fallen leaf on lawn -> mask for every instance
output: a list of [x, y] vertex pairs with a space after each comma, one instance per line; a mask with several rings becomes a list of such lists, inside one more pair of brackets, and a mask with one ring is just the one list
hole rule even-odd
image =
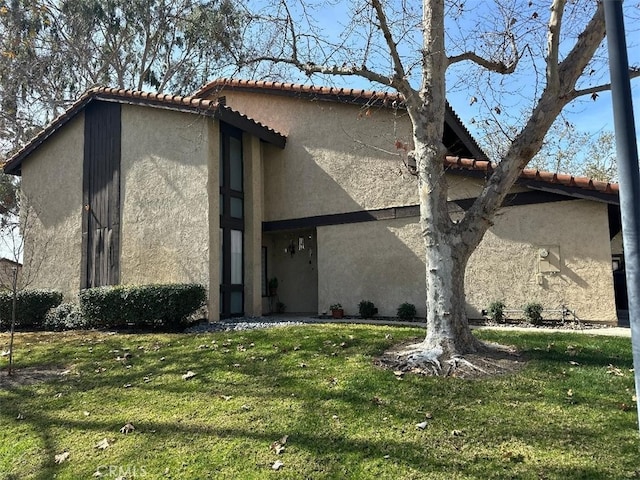
[[17, 417], [15, 418], [18, 420], [24, 420], [25, 418], [25, 417], [22, 413], [18, 413]]
[[463, 432], [460, 430], [455, 429], [451, 431], [451, 435], [454, 436], [462, 436]]
[[428, 422], [426, 421], [424, 421], [417, 424], [416, 425], [416, 429], [423, 430], [427, 427]]
[[151, 381], [149, 376], [147, 376], [143, 377], [144, 384], [145, 383], [149, 383]]
[[247, 411], [251, 410], [251, 406], [247, 404], [243, 404], [241, 407], [242, 410], [243, 408], [243, 410]]
[[159, 359], [161, 361], [165, 361], [166, 357], [164, 357], [164, 356]]
[[383, 458], [385, 459], [389, 459], [390, 457], [390, 455], [384, 455]]
[[378, 396], [374, 396], [372, 400], [373, 403], [379, 406], [384, 405], [384, 400]]
[[632, 401], [635, 402], [637, 402], [637, 395], [633, 395], [632, 397]]
[[269, 448], [277, 454], [281, 454], [285, 449], [284, 445], [286, 444], [288, 437], [288, 435], [284, 435], [280, 440], [274, 441]]
[[433, 414], [431, 412], [427, 412], [426, 414], [425, 412], [425, 416], [427, 419], [431, 419], [433, 418]]
[[197, 375], [195, 374], [197, 373], [193, 373], [195, 372], [188, 370], [190, 371], [186, 371], [188, 372], [182, 375], [182, 379], [187, 380], [192, 378]]
[[9, 350], [3, 350], [0, 354], [0, 356], [4, 357], [9, 356], [10, 352]]
[[305, 368], [308, 366], [304, 363], [300, 363], [299, 366], [301, 368]]
[[272, 465], [272, 469], [277, 471], [278, 470], [283, 466], [284, 466], [284, 463], [282, 461], [278, 460]]
[[128, 434], [134, 431], [135, 429], [134, 425], [130, 423], [126, 423], [120, 430], [120, 432], [124, 434]]
[[90, 412], [88, 411], [83, 411], [83, 415], [85, 416], [89, 416], [90, 414]]
[[333, 386], [337, 385], [338, 381], [338, 379], [334, 377], [330, 377], [328, 380], [329, 385], [333, 387]]
[[94, 472], [92, 476], [96, 478], [102, 477], [103, 475], [103, 474], [100, 470], [96, 470], [96, 472]]
[[341, 342], [340, 345], [340, 347], [345, 348], [347, 347], [347, 343], [345, 342]]
[[110, 445], [107, 438], [104, 438], [95, 445], [95, 448], [103, 450], [106, 450]]
[[568, 362], [571, 364], [569, 365], [578, 366], [580, 365], [580, 363], [573, 361]]
[[405, 372], [404, 372], [400, 370], [397, 370], [393, 372], [396, 377], [401, 377], [403, 376]]
[[567, 345], [565, 353], [568, 354], [570, 356], [576, 356], [579, 352], [580, 354], [580, 348], [577, 347], [573, 345]]
[[123, 388], [131, 388], [132, 386], [132, 384], [128, 383], [124, 385]]
[[204, 349], [209, 348], [209, 345], [203, 344], [201, 345], [200, 346], [199, 344], [198, 349]]
[[574, 394], [572, 389], [569, 389], [567, 392], [567, 396], [570, 397], [574, 396], [572, 395]]
[[611, 364], [609, 364], [607, 368], [607, 373], [616, 376], [624, 376], [624, 374], [619, 368], [615, 367]]
[[58, 394], [57, 392], [54, 396], [54, 398], [61, 398], [63, 394], [60, 391]]
[[55, 455], [54, 458], [56, 464], [60, 464], [67, 460], [70, 455], [70, 453], [66, 451], [65, 452], [58, 454]]
[[220, 396], [223, 400], [228, 401], [233, 398], [233, 396], [227, 395], [220, 395]]

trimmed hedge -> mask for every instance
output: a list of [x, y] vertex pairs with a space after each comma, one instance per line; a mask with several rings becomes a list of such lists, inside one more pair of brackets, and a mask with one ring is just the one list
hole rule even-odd
[[397, 317], [403, 320], [413, 321], [416, 317], [417, 313], [415, 305], [410, 303], [406, 302], [400, 305], [397, 310]]
[[130, 326], [138, 328], [150, 328], [170, 330], [178, 330], [188, 325], [188, 317], [206, 303], [206, 290], [202, 285], [194, 284], [159, 284], [157, 285], [123, 285], [93, 288], [80, 291], [79, 295], [80, 305], [84, 319], [90, 324], [99, 327], [120, 328]]
[[78, 304], [73, 303], [61, 303], [61, 304], [49, 310], [44, 318], [43, 327], [45, 330], [52, 331], [72, 330], [90, 328], [90, 324], [85, 319]]
[[[51, 290], [25, 290], [17, 292], [16, 329], [40, 329], [43, 325], [45, 316], [50, 309], [59, 305], [62, 301], [63, 297], [62, 293]], [[9, 329], [11, 325], [13, 294], [9, 291], [2, 291], [0, 294], [0, 329]]]

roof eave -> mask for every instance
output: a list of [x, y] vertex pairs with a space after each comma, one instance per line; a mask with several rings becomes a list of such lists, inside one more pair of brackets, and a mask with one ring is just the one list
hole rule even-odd
[[286, 137], [272, 129], [250, 119], [244, 115], [216, 102], [194, 97], [186, 97], [167, 95], [153, 94], [128, 90], [123, 91], [105, 88], [89, 90], [61, 115], [55, 119], [20, 150], [6, 162], [3, 169], [6, 174], [21, 175], [22, 162], [42, 144], [79, 113], [93, 100], [132, 105], [139, 105], [167, 110], [196, 114], [217, 118], [280, 148], [284, 148], [286, 141]]

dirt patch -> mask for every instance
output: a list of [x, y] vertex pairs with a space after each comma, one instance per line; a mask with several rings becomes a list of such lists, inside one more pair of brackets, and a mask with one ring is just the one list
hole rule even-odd
[[64, 367], [26, 367], [13, 369], [12, 375], [8, 375], [5, 369], [0, 371], [0, 389], [9, 389], [22, 386], [31, 385], [44, 382], [67, 375], [70, 372]]
[[420, 352], [420, 344], [414, 341], [392, 347], [374, 360], [374, 364], [382, 368], [392, 370], [399, 376], [409, 373], [427, 376], [446, 376], [469, 379], [478, 379], [511, 374], [515, 373], [523, 369], [528, 360], [518, 351], [511, 347], [484, 342], [478, 352], [452, 358], [445, 361], [441, 360], [435, 362], [428, 357], [425, 352]]

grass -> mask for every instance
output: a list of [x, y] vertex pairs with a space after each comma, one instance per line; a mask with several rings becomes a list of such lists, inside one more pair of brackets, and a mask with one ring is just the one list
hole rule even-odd
[[[38, 333], [17, 335], [17, 365], [67, 367], [72, 373], [43, 383], [0, 389], [0, 479], [88, 479], [100, 471], [102, 478], [243, 479], [281, 478], [428, 479], [613, 479], [640, 478], [638, 429], [633, 392], [632, 358], [629, 339], [569, 334], [478, 332], [483, 339], [516, 345], [530, 358], [527, 368], [516, 374], [484, 380], [436, 379], [407, 375], [402, 378], [373, 366], [372, 358], [394, 343], [423, 334], [420, 329], [341, 325], [323, 325], [240, 332], [183, 335], [80, 333]], [[288, 434], [284, 452], [278, 455], [269, 446]], [[128, 421], [136, 430], [126, 435], [118, 431]], [[68, 460], [56, 465], [55, 454], [69, 452]], [[109, 447], [103, 451], [95, 446], [106, 437]], [[278, 472], [271, 468], [277, 459], [285, 464]], [[188, 370], [197, 375], [186, 381], [182, 377]], [[420, 431], [415, 425], [427, 419], [427, 427]], [[8, 338], [2, 335], [0, 345], [4, 348]]]

